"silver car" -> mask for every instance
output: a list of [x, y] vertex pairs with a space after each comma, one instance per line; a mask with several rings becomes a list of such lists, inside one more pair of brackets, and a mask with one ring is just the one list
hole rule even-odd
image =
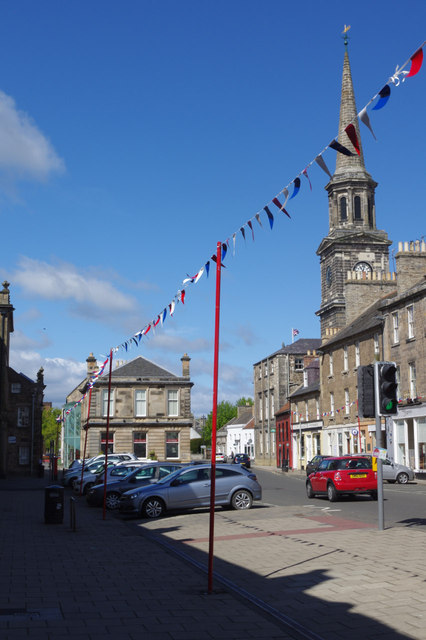
[[[138, 515], [147, 518], [156, 518], [164, 514], [167, 510], [205, 507], [210, 505], [211, 477], [211, 464], [205, 464], [183, 468], [160, 480], [157, 484], [128, 491], [121, 496], [119, 506], [120, 513]], [[222, 464], [216, 468], [215, 495], [215, 505], [231, 506], [239, 510], [251, 508], [253, 500], [261, 500], [262, 490], [254, 473], [238, 465]]]
[[383, 461], [382, 467], [383, 471], [383, 479], [391, 483], [397, 482], [400, 484], [405, 484], [409, 482], [414, 480], [415, 476], [413, 469], [404, 465], [394, 462], [387, 459]]

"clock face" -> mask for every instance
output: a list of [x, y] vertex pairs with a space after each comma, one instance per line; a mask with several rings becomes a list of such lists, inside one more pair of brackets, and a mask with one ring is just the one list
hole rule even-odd
[[362, 262], [362, 261], [355, 264], [354, 269], [354, 271], [359, 272], [367, 273], [371, 273], [372, 269], [370, 265], [366, 262]]
[[330, 266], [328, 266], [326, 272], [326, 282], [328, 286], [330, 286], [332, 281], [332, 275]]

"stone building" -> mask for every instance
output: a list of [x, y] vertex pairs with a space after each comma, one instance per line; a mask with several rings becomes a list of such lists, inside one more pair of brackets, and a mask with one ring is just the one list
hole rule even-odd
[[[161, 460], [169, 460], [190, 461], [190, 433], [193, 422], [191, 411], [191, 389], [193, 384], [190, 380], [189, 357], [185, 354], [182, 358], [182, 376], [177, 376], [144, 358], [139, 357], [114, 369], [111, 374], [111, 387], [109, 399], [109, 425], [108, 421], [108, 402], [109, 372], [98, 378], [92, 389], [81, 404], [81, 436], [80, 451], [84, 452], [87, 426], [86, 458], [107, 450], [114, 453], [133, 452], [141, 459], [155, 458]], [[83, 381], [79, 388], [83, 392], [87, 382]], [[90, 399], [90, 415], [87, 419], [89, 397]]]
[[30, 475], [38, 473], [39, 462], [43, 454], [42, 423], [44, 380], [42, 367], [38, 372], [36, 381], [32, 380], [23, 374], [17, 372], [9, 366], [10, 342], [10, 334], [14, 331], [13, 314], [14, 309], [10, 302], [9, 283], [5, 281], [0, 296], [0, 478], [9, 475]]
[[321, 453], [321, 435], [323, 423], [320, 408], [320, 373], [319, 358], [312, 360], [304, 362], [303, 382], [302, 386], [291, 394], [290, 398], [292, 431], [292, 438], [290, 445], [292, 468], [305, 469], [307, 461], [311, 460], [314, 455]]
[[303, 376], [304, 368], [310, 361], [316, 357], [316, 350], [321, 344], [321, 339], [299, 339], [290, 345], [285, 346], [253, 365], [254, 381], [254, 411], [255, 433], [255, 452], [256, 460], [259, 464], [276, 465], [276, 411], [285, 404], [293, 391], [303, 383]]
[[[425, 393], [425, 301], [426, 252], [424, 242], [400, 244], [396, 258], [396, 274], [389, 272], [389, 241], [385, 232], [377, 229], [374, 199], [376, 184], [365, 168], [347, 48], [344, 58], [338, 141], [354, 153], [350, 156], [338, 154], [335, 173], [326, 187], [329, 195], [329, 234], [321, 243], [317, 252], [320, 257], [321, 273], [321, 305], [317, 314], [321, 320], [320, 383], [323, 425], [321, 453], [339, 455], [361, 451], [371, 451], [375, 443], [375, 418], [365, 420], [358, 417], [357, 366], [388, 360], [396, 362], [400, 378], [400, 394], [409, 399], [399, 405], [397, 416], [382, 421], [383, 441], [391, 458], [414, 467], [420, 474], [425, 468], [426, 444], [425, 410], [422, 399]], [[345, 127], [350, 123], [355, 123], [360, 147], [359, 156], [345, 134]]]

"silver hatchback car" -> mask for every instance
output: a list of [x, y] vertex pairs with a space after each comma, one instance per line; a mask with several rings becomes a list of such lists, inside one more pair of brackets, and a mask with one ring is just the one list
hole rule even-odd
[[[181, 509], [189, 509], [210, 506], [211, 476], [211, 464], [205, 464], [182, 468], [167, 476], [154, 485], [128, 491], [121, 496], [119, 506], [119, 513], [137, 515], [147, 518], [158, 518], [168, 510]], [[256, 475], [243, 467], [229, 464], [220, 464], [216, 469], [215, 494], [215, 505], [229, 506], [239, 510], [251, 508], [253, 500], [261, 500], [262, 490], [257, 480]]]

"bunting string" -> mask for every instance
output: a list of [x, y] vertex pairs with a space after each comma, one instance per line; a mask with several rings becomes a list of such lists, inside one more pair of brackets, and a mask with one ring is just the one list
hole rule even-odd
[[[301, 189], [301, 175], [306, 178], [312, 192], [312, 185], [308, 173], [308, 169], [315, 164], [321, 168], [331, 180], [332, 176], [323, 157], [325, 153], [329, 148], [339, 153], [349, 156], [356, 155], [339, 141], [336, 136], [303, 169], [264, 206], [227, 238], [226, 242], [222, 244], [221, 267], [226, 268], [222, 261], [226, 258], [228, 248], [232, 241], [232, 253], [235, 257], [237, 240], [239, 233], [246, 240], [246, 226], [250, 229], [253, 242], [255, 238], [253, 224], [255, 219], [263, 230], [262, 216], [265, 212], [271, 231], [274, 224], [274, 216], [269, 207], [272, 203], [291, 220], [290, 212], [286, 209], [287, 203], [298, 195]], [[347, 124], [345, 131], [356, 153], [360, 155], [360, 145], [354, 124], [358, 118], [371, 132], [376, 140], [367, 110], [373, 102], [377, 101], [371, 111], [378, 111], [387, 105], [391, 95], [391, 84], [397, 88], [408, 79], [414, 76], [420, 71], [423, 61], [423, 48], [426, 43], [426, 39], [407, 60], [401, 67], [397, 66], [394, 72], [379, 92], [375, 94], [357, 115], [354, 121]], [[197, 272], [194, 276], [187, 276], [183, 281], [181, 287], [171, 300], [155, 318], [123, 342], [110, 350], [114, 353], [123, 348], [126, 352], [134, 346], [139, 346], [143, 339], [149, 339], [148, 334], [152, 331], [151, 336], [159, 324], [163, 325], [167, 318], [173, 316], [178, 304], [184, 305], [188, 287], [199, 282], [204, 274], [209, 278], [210, 263], [218, 261], [214, 253]], [[102, 374], [109, 359], [108, 356], [97, 374], [93, 376], [89, 384], [93, 386], [98, 378]], [[81, 404], [87, 393], [75, 405]], [[410, 70], [405, 69], [410, 63]], [[284, 197], [282, 205], [280, 198]], [[291, 197], [289, 194], [292, 188]]]

